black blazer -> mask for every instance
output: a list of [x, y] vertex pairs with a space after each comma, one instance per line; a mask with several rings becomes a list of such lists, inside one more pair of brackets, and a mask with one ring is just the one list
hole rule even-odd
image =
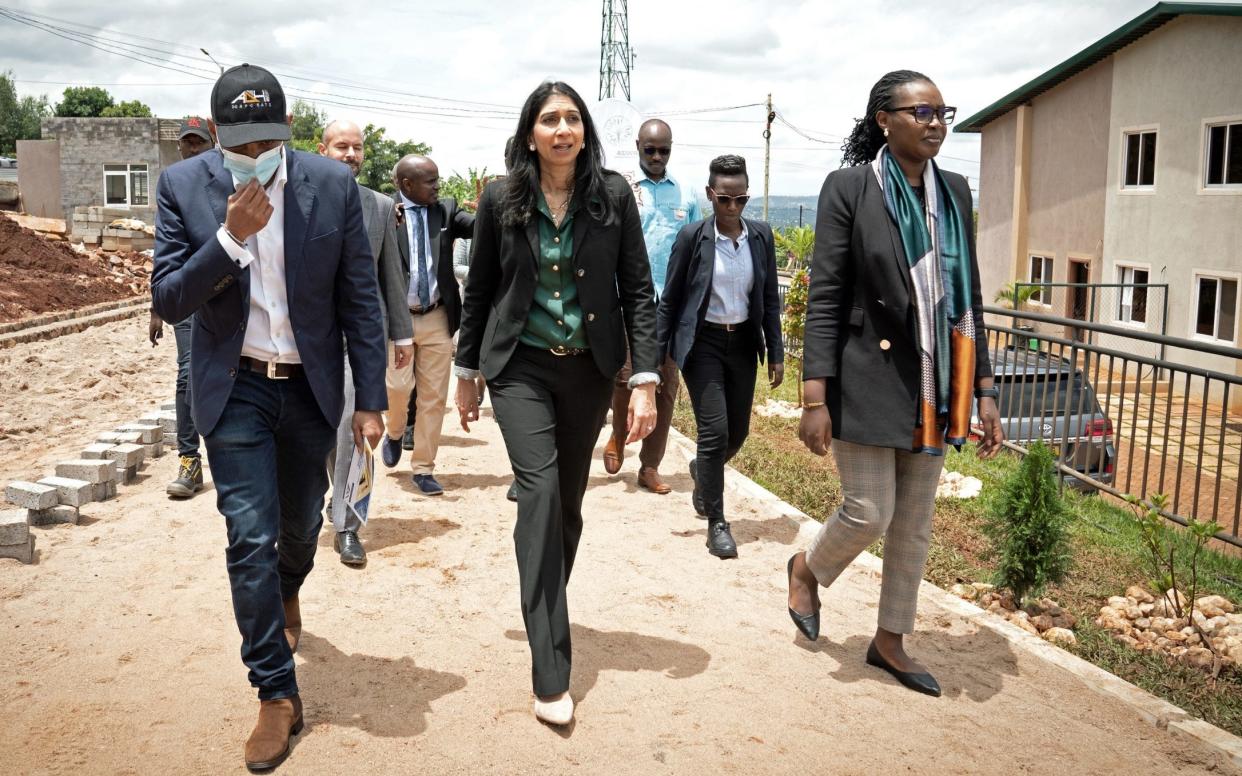
[[[574, 217], [572, 268], [584, 317], [587, 340], [598, 370], [611, 380], [625, 363], [628, 343], [635, 372], [658, 372], [654, 291], [638, 210], [630, 185], [618, 173], [606, 172], [607, 189], [616, 210], [615, 222], [607, 226], [589, 215], [581, 201]], [[488, 381], [502, 373], [525, 326], [537, 283], [539, 233], [537, 220], [532, 217], [525, 226], [504, 226], [501, 221], [505, 180], [489, 183], [479, 200], [455, 363], [462, 368], [479, 369]]]
[[[460, 291], [453, 270], [453, 243], [455, 239], [471, 239], [475, 220], [473, 215], [458, 208], [456, 201], [451, 198], [443, 198], [427, 209], [428, 232], [434, 273], [437, 281], [439, 294], [447, 313], [450, 334], [457, 332], [461, 318], [461, 300]], [[403, 217], [394, 226], [401, 259], [401, 267], [404, 277], [404, 283], [400, 288], [409, 289], [412, 262], [408, 227]], [[398, 192], [395, 201], [404, 202]], [[394, 334], [391, 339], [402, 339]]]
[[[833, 171], [827, 177], [818, 200], [814, 253], [812, 261], [804, 340], [803, 379], [827, 378], [826, 403], [832, 419], [832, 436], [849, 442], [909, 450], [913, 441], [920, 377], [913, 290], [899, 231], [886, 210], [881, 190], [870, 164]], [[968, 234], [972, 276], [972, 304], [976, 335], [976, 377], [991, 376], [981, 308], [980, 280], [973, 227], [972, 198], [966, 179], [957, 174], [942, 170]]]
[[[664, 289], [660, 299], [658, 314], [658, 340], [661, 354], [669, 354], [682, 369], [707, 312], [714, 273], [716, 232], [714, 217], [710, 216], [704, 220], [681, 227], [671, 252]], [[748, 322], [755, 330], [758, 356], [761, 363], [766, 355], [771, 363], [783, 363], [783, 345], [774, 240], [770, 226], [766, 222], [744, 219], [748, 232], [748, 239], [754, 270], [754, 282], [750, 293]]]

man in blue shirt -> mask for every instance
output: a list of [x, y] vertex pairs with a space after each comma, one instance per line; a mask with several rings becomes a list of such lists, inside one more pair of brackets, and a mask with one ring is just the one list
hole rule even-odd
[[[636, 141], [643, 177], [637, 183], [635, 191], [657, 299], [662, 292], [669, 258], [674, 241], [681, 228], [702, 218], [694, 189], [681, 186], [666, 170], [672, 147], [671, 127], [661, 119], [651, 118], [641, 125]], [[661, 367], [661, 384], [656, 392], [657, 422], [654, 430], [642, 441], [638, 485], [656, 494], [667, 494], [672, 490], [661, 478], [658, 469], [664, 455], [679, 384], [678, 370], [674, 362], [666, 357]], [[625, 427], [630, 397], [628, 385], [632, 365], [628, 363], [618, 374], [612, 402], [613, 433], [605, 447], [604, 458], [605, 469], [610, 474], [619, 473], [624, 456], [624, 442], [628, 431]]]

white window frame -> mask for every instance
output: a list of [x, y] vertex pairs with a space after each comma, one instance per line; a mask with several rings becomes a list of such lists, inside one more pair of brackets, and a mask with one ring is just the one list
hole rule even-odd
[[[1158, 181], [1157, 172], [1159, 168], [1161, 149], [1159, 124], [1149, 124], [1122, 128], [1122, 141], [1120, 145], [1120, 153], [1118, 174], [1118, 188], [1121, 193], [1130, 194], [1149, 195], [1156, 192]], [[1127, 185], [1125, 181], [1127, 162], [1128, 143], [1130, 137], [1142, 135], [1152, 133], [1156, 135], [1156, 147], [1152, 175], [1153, 183], [1149, 185], [1143, 184]], [[1140, 181], [1142, 170], [1141, 165], [1142, 161], [1140, 152]]]
[[[103, 202], [106, 207], [128, 208], [133, 207], [150, 207], [150, 165], [146, 163], [134, 163], [110, 162], [103, 165], [104, 184], [103, 191]], [[108, 203], [108, 181], [109, 177], [123, 177], [125, 184], [125, 203]], [[134, 192], [132, 182], [135, 173], [145, 173], [147, 184], [144, 194], [146, 202], [142, 204], [134, 204]], [[125, 171], [117, 170], [109, 170], [108, 167], [120, 167], [125, 166]]]
[[[1242, 195], [1242, 183], [1228, 184], [1207, 184], [1210, 132], [1211, 128], [1226, 124], [1235, 124], [1242, 123], [1242, 113], [1229, 116], [1220, 116], [1207, 118], [1202, 121], [1200, 159], [1198, 183], [1198, 194], [1212, 196], [1227, 195]], [[1157, 153], [1159, 153], [1159, 143], [1157, 143]]]
[[[1150, 319], [1150, 286], [1148, 292], [1147, 321], [1139, 321], [1127, 320], [1121, 317], [1121, 305], [1126, 289], [1120, 287], [1117, 303], [1112, 312], [1113, 321], [1115, 325], [1147, 330]], [[1124, 274], [1125, 270], [1146, 272], [1148, 278], [1146, 283], [1149, 287], [1151, 283], [1151, 264], [1133, 261], [1117, 261], [1113, 263], [1115, 283], [1125, 283]], [[1131, 312], [1133, 306], [1131, 301]]]
[[[1237, 342], [1238, 326], [1238, 319], [1242, 314], [1242, 273], [1213, 269], [1193, 269], [1192, 274], [1192, 287], [1190, 313], [1188, 327], [1190, 338], [1213, 343], [1232, 345]], [[1197, 324], [1199, 301], [1199, 288], [1201, 279], [1229, 280], [1237, 284], [1235, 295], [1234, 329], [1227, 338], [1197, 333]], [[1216, 324], [1219, 324], [1220, 294], [1217, 294]]]
[[[1055, 270], [1055, 255], [1047, 252], [1033, 252], [1028, 253], [1027, 270], [1027, 283], [1036, 284], [1032, 271], [1032, 263], [1034, 259], [1041, 259], [1041, 274], [1046, 271], [1046, 275], [1042, 274], [1038, 284], [1046, 284], [1054, 282], [1052, 274]], [[1052, 296], [1053, 288], [1043, 287], [1036, 290], [1036, 295], [1031, 298], [1031, 302], [1045, 308], [1052, 308]]]

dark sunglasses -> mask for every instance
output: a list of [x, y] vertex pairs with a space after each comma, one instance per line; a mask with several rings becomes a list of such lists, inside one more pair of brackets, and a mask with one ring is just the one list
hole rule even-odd
[[716, 203], [723, 205], [728, 205], [735, 202], [740, 206], [745, 206], [751, 197], [747, 194], [732, 196], [719, 194], [713, 189], [709, 188]]
[[652, 146], [646, 146], [642, 148], [643, 154], [648, 157], [655, 156], [657, 153], [662, 156], [667, 157], [671, 154], [671, 146], [658, 147]]
[[916, 123], [923, 124], [931, 124], [933, 117], [937, 117], [946, 126], [952, 123], [955, 117], [956, 107], [944, 106], [937, 108], [924, 104], [919, 105], [884, 109], [888, 112], [910, 112], [913, 116]]

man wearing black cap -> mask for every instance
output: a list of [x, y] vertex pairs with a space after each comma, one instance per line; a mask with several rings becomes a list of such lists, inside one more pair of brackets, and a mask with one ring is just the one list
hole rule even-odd
[[242, 657], [261, 701], [257, 724], [245, 745], [245, 763], [252, 770], [273, 768], [288, 756], [290, 736], [302, 731], [302, 707], [292, 659], [302, 628], [297, 594], [313, 563], [327, 482], [325, 463], [343, 408], [343, 335], [353, 375], [357, 403], [352, 424], [355, 443], [376, 445], [383, 431], [385, 348], [378, 289], [356, 186], [348, 168], [332, 160], [283, 147], [290, 136], [282, 87], [267, 69], [244, 64], [225, 71], [212, 89], [211, 106], [220, 148], [164, 170], [157, 187], [158, 216], [152, 290], [156, 313], [176, 322], [194, 315], [191, 369], [192, 415], [205, 443], [228, 539], [226, 554], [235, 616], [242, 638]]
[[[166, 486], [166, 493], [172, 498], [189, 499], [203, 488], [203, 475], [199, 449], [199, 437], [190, 413], [189, 367], [192, 318], [187, 318], [174, 326], [178, 370], [175, 394], [179, 467], [177, 477]], [[196, 116], [183, 118], [178, 138], [178, 149], [182, 160], [189, 159], [211, 148], [214, 142], [206, 120]], [[163, 335], [163, 321], [152, 308], [149, 324], [150, 341], [154, 347]]]

